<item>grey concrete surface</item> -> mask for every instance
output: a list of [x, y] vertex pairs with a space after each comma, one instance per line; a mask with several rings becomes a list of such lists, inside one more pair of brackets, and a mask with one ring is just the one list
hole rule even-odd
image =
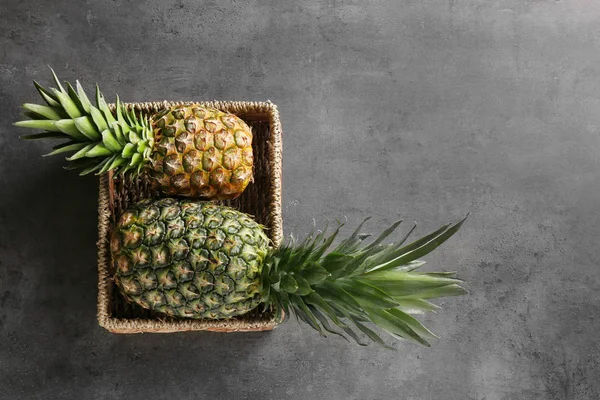
[[[598, 240], [600, 228], [600, 5], [594, 0], [522, 0], [247, 1], [4, 0], [0, 2], [0, 394], [0, 399], [337, 399], [475, 400], [600, 399], [600, 281]], [[51, 147], [49, 143], [23, 143], [11, 123], [19, 118], [19, 104], [37, 100], [31, 79], [49, 83], [48, 63], [65, 79], [101, 84], [108, 97], [118, 93], [126, 101], [173, 99], [271, 100], [279, 106], [284, 128], [284, 232], [304, 235], [314, 219], [347, 217], [351, 225], [372, 214], [369, 230], [376, 232], [399, 216], [420, 222], [419, 234], [472, 212], [462, 231], [427, 259], [430, 269], [458, 270], [472, 294], [440, 301], [444, 311], [423, 319], [441, 338], [430, 349], [397, 342], [398, 353], [371, 346], [363, 348], [334, 337], [324, 339], [292, 320], [269, 334], [196, 333], [123, 336], [109, 334], [95, 323], [96, 179], [61, 170], [62, 160], [39, 157]]]

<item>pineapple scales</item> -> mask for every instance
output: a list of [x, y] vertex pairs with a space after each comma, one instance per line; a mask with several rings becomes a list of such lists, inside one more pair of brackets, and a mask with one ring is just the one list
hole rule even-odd
[[249, 216], [231, 208], [208, 202], [188, 199], [163, 198], [143, 200], [124, 212], [112, 232], [111, 250], [115, 271], [115, 282], [126, 299], [143, 307], [174, 317], [222, 319], [242, 315], [260, 306], [275, 309], [277, 320], [292, 313], [321, 333], [346, 334], [362, 344], [361, 332], [369, 339], [385, 346], [385, 341], [366, 324], [372, 323], [396, 338], [403, 338], [425, 345], [435, 336], [411, 315], [439, 309], [429, 299], [464, 294], [464, 290], [453, 272], [438, 273], [416, 272], [425, 263], [418, 259], [429, 253], [455, 233], [464, 221], [451, 225], [445, 225], [438, 230], [407, 245], [403, 244], [409, 236], [397, 243], [381, 244], [401, 223], [395, 223], [369, 244], [363, 243], [367, 235], [360, 234], [360, 227], [330, 251], [340, 227], [329, 235], [325, 231], [311, 235], [301, 244], [290, 243], [273, 249], [261, 226]]
[[115, 279], [122, 292], [128, 300], [171, 316], [181, 317], [218, 319], [241, 315], [255, 308], [260, 302], [260, 269], [269, 250], [269, 241], [262, 229], [252, 218], [237, 211], [210, 203], [202, 203], [191, 201], [178, 201], [172, 198], [164, 198], [156, 201], [145, 200], [123, 213], [111, 237], [111, 251], [116, 273]]
[[31, 119], [17, 122], [16, 126], [37, 129], [45, 132], [23, 137], [27, 139], [57, 139], [62, 140], [49, 155], [72, 153], [67, 159], [67, 169], [81, 169], [82, 175], [95, 172], [99, 174], [112, 170], [116, 173], [147, 173], [154, 187], [165, 194], [219, 200], [232, 199], [240, 195], [251, 180], [253, 168], [252, 133], [247, 124], [235, 115], [195, 104], [169, 107], [154, 115], [139, 115], [116, 100], [116, 116], [111, 112], [101, 92], [96, 88], [96, 106], [92, 104], [78, 81], [75, 88], [67, 82], [65, 89], [52, 70], [56, 88], [46, 89], [34, 81], [39, 93], [47, 105], [24, 103], [25, 115]]

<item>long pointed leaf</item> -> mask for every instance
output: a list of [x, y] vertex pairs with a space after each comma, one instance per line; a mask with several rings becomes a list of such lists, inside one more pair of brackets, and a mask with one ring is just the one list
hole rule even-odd
[[427, 312], [434, 312], [440, 309], [440, 307], [423, 299], [414, 299], [403, 297], [392, 297], [400, 304], [397, 308], [408, 314], [423, 314]]
[[42, 116], [50, 120], [58, 120], [62, 118], [60, 113], [60, 109], [54, 107], [46, 106], [30, 103], [25, 103], [22, 107], [27, 110], [33, 112]]
[[67, 159], [69, 161], [73, 161], [86, 157], [87, 152], [92, 149], [95, 145], [94, 143], [91, 143], [82, 148], [77, 152]]
[[312, 305], [317, 308], [323, 311], [337, 326], [342, 326], [346, 324], [339, 320], [335, 313], [335, 310], [315, 291], [304, 298], [306, 303]]
[[[353, 339], [354, 339], [356, 343], [362, 346], [366, 346], [367, 345], [357, 334], [350, 326], [345, 324], [343, 325], [338, 325], [347, 334]], [[338, 304], [332, 303], [331, 307], [335, 309], [340, 315], [345, 317], [351, 320], [351, 314], [346, 310]]]
[[84, 117], [74, 118], [74, 122], [78, 130], [89, 139], [95, 141], [99, 141], [101, 138], [101, 134], [96, 128], [89, 116], [82, 116]]
[[457, 223], [451, 226], [446, 230], [438, 236], [437, 236], [422, 246], [411, 251], [410, 254], [407, 254], [405, 263], [410, 261], [415, 260], [429, 253], [443, 243], [457, 232], [466, 220], [468, 217], [468, 213], [467, 216]]
[[77, 118], [82, 116], [82, 114], [75, 102], [68, 96], [68, 94], [62, 92], [56, 89], [53, 89], [54, 94], [58, 99], [66, 113], [72, 118]]
[[[415, 260], [403, 265], [394, 267], [393, 269], [390, 269], [390, 271], [399, 272], [411, 272], [416, 270], [426, 264], [426, 262], [422, 260]], [[374, 275], [376, 276], [378, 272], [382, 272], [380, 271], [376, 271], [372, 273], [374, 274], [369, 274], [369, 276]]]
[[55, 155], [60, 153], [72, 151], [76, 151], [82, 148], [82, 147], [86, 145], [82, 143], [73, 143], [65, 145], [60, 145], [53, 151], [49, 153], [44, 155], [44, 157], [49, 156]]
[[119, 156], [120, 155], [116, 154], [109, 158], [108, 158], [107, 162], [104, 165], [96, 174], [99, 175], [104, 173], [108, 170], [110, 166]]
[[467, 294], [469, 292], [458, 284], [451, 284], [444, 286], [430, 289], [398, 297], [409, 299], [431, 299], [443, 297], [457, 296]]
[[375, 332], [363, 324], [357, 319], [354, 317], [350, 317], [352, 321], [357, 327], [360, 330], [369, 337], [369, 339], [378, 344], [389, 350], [396, 350], [396, 349], [386, 344], [380, 336]]
[[33, 83], [43, 99], [44, 99], [49, 106], [54, 107], [61, 107], [61, 106], [57, 98], [49, 91], [42, 86], [37, 82], [34, 79]]
[[76, 88], [79, 99], [86, 113], [90, 113], [90, 109], [91, 105], [92, 105], [83, 88], [79, 81], [77, 79], [76, 84]]
[[295, 273], [294, 278], [297, 283], [298, 287], [298, 288], [296, 292], [298, 295], [305, 296], [313, 292], [313, 290], [308, 282], [301, 276]]
[[56, 122], [49, 120], [25, 120], [23, 121], [19, 121], [12, 124], [15, 126], [36, 129], [44, 130], [54, 132], [61, 132], [56, 126]]
[[290, 275], [289, 274], [285, 274], [281, 276], [280, 288], [289, 293], [295, 293], [298, 289], [298, 284], [294, 278]]
[[140, 165], [141, 161], [142, 161], [142, 157], [139, 153], [135, 153], [132, 157], [129, 165], [134, 166]]
[[113, 153], [102, 144], [98, 143], [100, 144], [97, 144], [91, 149], [86, 153], [86, 157], [90, 158], [95, 157], [103, 157], [108, 156], [112, 154]]
[[102, 132], [102, 141], [105, 146], [110, 150], [114, 152], [121, 152], [122, 148], [122, 147], [118, 142], [109, 129], [107, 129]]
[[393, 268], [398, 265], [402, 265], [419, 258], [429, 253], [450, 238], [463, 224], [467, 217], [452, 226], [444, 226], [437, 231], [399, 250], [398, 253], [394, 258], [394, 262], [384, 267], [375, 268], [374, 271], [389, 269]]
[[416, 319], [400, 310], [396, 309], [391, 309], [386, 311], [387, 312], [406, 323], [412, 330], [420, 336], [424, 338], [435, 339], [440, 338], [434, 334], [428, 329], [424, 326]]
[[119, 123], [123, 128], [128, 127], [124, 131], [124, 133], [128, 133], [129, 129], [129, 125], [125, 119], [123, 115], [124, 112], [126, 112], [125, 105], [123, 105], [120, 101], [119, 96], [117, 96], [116, 99], [116, 110], [117, 120]]
[[317, 264], [313, 264], [300, 272], [301, 276], [311, 285], [320, 283], [332, 275], [326, 270]]
[[355, 264], [355, 256], [348, 254], [339, 253], [335, 252], [329, 252], [326, 256], [322, 258], [319, 264], [334, 277], [338, 277], [340, 272], [341, 271], [345, 270], [347, 266]]
[[379, 327], [385, 330], [392, 335], [401, 337], [429, 347], [431, 346], [427, 341], [418, 334], [408, 325], [403, 321], [390, 313], [386, 310], [381, 310], [369, 309], [367, 312], [372, 321]]
[[315, 291], [322, 297], [327, 300], [331, 301], [331, 303], [343, 305], [350, 310], [355, 312], [362, 313], [362, 308], [358, 302], [347, 292], [342, 288], [339, 285], [327, 282], [326, 282], [315, 287]]
[[332, 252], [337, 253], [347, 253], [355, 250], [357, 244], [361, 243], [363, 241], [358, 238], [360, 231], [365, 223], [371, 218], [369, 216], [362, 221], [351, 235], [346, 239], [341, 242]]
[[347, 326], [344, 328], [342, 328], [346, 334], [347, 334], [352, 338], [353, 338], [358, 345], [363, 346], [368, 346], [366, 345], [368, 344], [361, 340], [361, 339], [357, 334], [351, 327]]
[[350, 281], [344, 281], [339, 283], [342, 288], [347, 292], [360, 304], [364, 307], [368, 307], [376, 309], [386, 309], [396, 307], [398, 304], [392, 297], [380, 289], [364, 281], [352, 280]]
[[63, 87], [54, 70], [50, 67], [51, 72], [56, 85], [57, 85], [58, 90], [65, 94], [67, 93]]
[[91, 105], [90, 109], [90, 113], [95, 124], [98, 130], [98, 131], [102, 132], [103, 131], [108, 130], [108, 126], [107, 122], [104, 117], [103, 113], [97, 108]]
[[305, 316], [306, 318], [305, 322], [307, 322], [310, 326], [316, 330], [323, 336], [325, 336], [323, 330], [318, 321], [306, 304], [303, 301], [301, 297], [296, 295], [291, 295], [290, 299], [292, 303], [295, 307], [295, 311], [301, 316]]
[[114, 133], [114, 135], [117, 140], [121, 146], [125, 146], [127, 143], [123, 134], [120, 125], [116, 122], [112, 122], [114, 123], [110, 123], [110, 128]]
[[374, 247], [380, 243], [392, 233], [402, 222], [402, 220], [397, 220], [399, 221], [394, 222], [390, 227], [385, 230], [371, 243], [367, 246], [366, 246], [364, 250], [367, 251]]
[[329, 323], [326, 316], [322, 313], [316, 308], [312, 307], [309, 306], [309, 307], [313, 314], [320, 323], [323, 329], [330, 333], [337, 335], [343, 338], [344, 340], [349, 341], [347, 337], [346, 337], [342, 334], [341, 333], [334, 330]]
[[415, 222], [414, 225], [412, 227], [398, 243], [395, 243], [396, 246], [401, 246], [402, 244], [406, 242], [406, 241], [411, 235], [415, 229], [416, 229], [417, 225]]
[[108, 159], [104, 159], [97, 164], [97, 165], [86, 168], [81, 171], [79, 175], [81, 176], [89, 174], [98, 170], [102, 168], [108, 161]]
[[414, 294], [422, 291], [441, 287], [453, 284], [458, 284], [462, 282], [455, 279], [434, 277], [418, 273], [411, 273], [391, 271], [383, 271], [375, 275], [367, 275], [356, 279], [360, 281], [376, 287], [393, 297]]
[[418, 285], [429, 286], [427, 285], [441, 286], [454, 283], [460, 284], [462, 281], [457, 279], [428, 273], [412, 272], [407, 272], [399, 268], [398, 269], [388, 270], [378, 270], [374, 273], [366, 274], [358, 279], [366, 281], [374, 285], [386, 287], [390, 287], [397, 284], [405, 284], [410, 285], [414, 283]]
[[77, 107], [82, 115], [86, 113], [87, 111], [83, 105], [76, 91], [72, 86], [70, 83], [66, 82], [68, 96], [70, 97], [73, 102]]
[[424, 273], [424, 275], [441, 278], [450, 278], [457, 279], [457, 272], [455, 271], [448, 271], [446, 272], [428, 272]]
[[[397, 258], [414, 250], [424, 245], [447, 230], [450, 224], [444, 225], [434, 232], [419, 239], [403, 247], [397, 248], [393, 251], [385, 253], [386, 254], [376, 255], [366, 261], [371, 265], [379, 265], [387, 262]], [[377, 269], [373, 269], [370, 271], [374, 271]]]
[[98, 100], [97, 108], [102, 111], [104, 115], [106, 120], [109, 124], [109, 125], [116, 122], [116, 120], [110, 110], [104, 98], [100, 92], [100, 96]]
[[[310, 255], [309, 260], [317, 260], [321, 258], [321, 257], [331, 245], [337, 236], [340, 230], [341, 226], [340, 224], [336, 229], [322, 244], [315, 248], [315, 250]], [[325, 234], [325, 230], [323, 230], [323, 235]]]
[[121, 155], [125, 158], [131, 158], [135, 153], [136, 155], [135, 150], [136, 146], [130, 143], [127, 143], [123, 148], [121, 152]]
[[76, 124], [74, 120], [70, 119], [63, 119], [56, 121], [56, 126], [61, 132], [66, 134], [70, 136], [74, 139], [80, 141], [89, 141], [90, 139], [79, 131]]

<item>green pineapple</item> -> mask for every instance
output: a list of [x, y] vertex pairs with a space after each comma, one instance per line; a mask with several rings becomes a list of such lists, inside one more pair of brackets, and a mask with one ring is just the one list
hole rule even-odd
[[327, 333], [346, 334], [362, 344], [359, 331], [377, 343], [385, 345], [381, 337], [365, 324], [371, 322], [396, 338], [403, 338], [425, 345], [435, 336], [410, 315], [438, 309], [429, 299], [466, 293], [453, 272], [423, 273], [415, 271], [425, 263], [417, 259], [432, 251], [456, 232], [465, 220], [453, 225], [445, 225], [436, 231], [410, 244], [403, 245], [412, 231], [399, 243], [381, 244], [401, 223], [395, 223], [369, 244], [364, 244], [365, 235], [360, 234], [360, 228], [328, 252], [340, 228], [328, 236], [325, 232], [310, 236], [302, 243], [272, 248], [263, 228], [249, 216], [233, 209], [211, 203], [181, 199], [166, 198], [155, 200], [144, 200], [126, 211], [115, 226], [111, 240], [111, 251], [115, 269], [115, 282], [126, 299], [143, 307], [174, 317], [222, 319], [242, 315], [261, 305], [274, 308], [278, 318], [291, 312], [323, 335]]
[[46, 132], [25, 136], [24, 139], [55, 139], [62, 140], [49, 155], [72, 153], [67, 159], [67, 169], [79, 169], [82, 175], [93, 173], [101, 174], [111, 170], [117, 173], [147, 174], [154, 188], [165, 194], [217, 200], [233, 199], [241, 194], [252, 179], [253, 162], [252, 133], [247, 124], [235, 115], [195, 104], [168, 107], [156, 114], [146, 115], [137, 114], [123, 105], [117, 96], [114, 116], [100, 91], [96, 88], [96, 105], [91, 103], [81, 85], [77, 81], [74, 89], [67, 81], [65, 89], [52, 70], [57, 88], [47, 89], [33, 82], [46, 105], [24, 103], [25, 115], [31, 119], [17, 122], [16, 126], [41, 130]]

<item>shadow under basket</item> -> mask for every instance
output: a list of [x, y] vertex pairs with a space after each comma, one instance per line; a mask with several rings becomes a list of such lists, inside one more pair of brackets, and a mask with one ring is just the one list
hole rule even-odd
[[[132, 204], [144, 198], [159, 196], [159, 193], [153, 193], [147, 180], [143, 175], [133, 178], [126, 176], [113, 177], [110, 172], [100, 176], [99, 201], [98, 280], [98, 321], [101, 326], [114, 333], [166, 333], [182, 331], [210, 331], [227, 332], [250, 331], [265, 331], [273, 329], [279, 322], [272, 311], [261, 312], [262, 306], [241, 317], [217, 320], [201, 319], [171, 318], [127, 302], [120, 294], [113, 280], [114, 269], [110, 254], [109, 237], [115, 222], [122, 212]], [[254, 179], [240, 196], [233, 200], [218, 202], [254, 216], [257, 222], [267, 227], [266, 232], [274, 246], [279, 246], [282, 239], [281, 192], [282, 144], [282, 133], [277, 107], [269, 102], [159, 102], [157, 103], [132, 103], [124, 105], [144, 114], [155, 113], [168, 106], [194, 104], [214, 108], [237, 115], [249, 125], [253, 133]]]

